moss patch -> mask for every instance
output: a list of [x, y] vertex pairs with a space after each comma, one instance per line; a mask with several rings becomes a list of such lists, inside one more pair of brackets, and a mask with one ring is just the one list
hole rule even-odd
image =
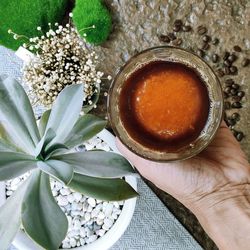
[[[111, 16], [108, 10], [101, 0], [76, 0], [75, 8], [73, 10], [73, 21], [78, 31], [86, 40], [88, 42], [92, 44], [97, 45], [103, 43], [107, 39], [112, 28], [112, 21]], [[94, 24], [95, 28], [91, 28]], [[87, 35], [84, 37], [83, 33]]]
[[11, 49], [15, 50], [21, 45], [25, 42], [27, 43], [27, 39], [23, 39], [14, 40], [12, 35], [7, 33], [9, 29], [10, 29], [19, 35], [24, 35], [30, 38], [37, 36], [41, 36], [41, 31], [38, 31], [37, 28], [39, 25], [44, 33], [49, 29], [48, 24], [49, 23], [53, 24], [57, 22], [60, 23], [62, 20], [66, 12], [67, 4], [68, 0], [0, 0], [0, 44]]

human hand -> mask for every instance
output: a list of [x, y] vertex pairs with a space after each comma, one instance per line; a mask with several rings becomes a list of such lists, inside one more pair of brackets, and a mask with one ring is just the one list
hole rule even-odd
[[[236, 213], [233, 208], [239, 208], [249, 213], [250, 205], [250, 167], [245, 155], [241, 149], [239, 144], [223, 121], [214, 141], [202, 152], [198, 155], [190, 159], [183, 161], [167, 163], [159, 163], [146, 160], [134, 154], [118, 141], [117, 142], [118, 149], [130, 160], [144, 177], [152, 182], [161, 189], [169, 193], [181, 202], [193, 212], [198, 218], [204, 227], [219, 246], [223, 247], [228, 243], [222, 242], [214, 236], [214, 224], [223, 223], [224, 215], [231, 216], [226, 212], [233, 209], [232, 213], [238, 214], [238, 209]], [[222, 213], [221, 218], [217, 218], [217, 215]], [[250, 215], [249, 217], [249, 227], [250, 225]], [[211, 219], [211, 223], [207, 222]], [[216, 220], [213, 225], [213, 220]], [[230, 221], [228, 227], [232, 222]]]

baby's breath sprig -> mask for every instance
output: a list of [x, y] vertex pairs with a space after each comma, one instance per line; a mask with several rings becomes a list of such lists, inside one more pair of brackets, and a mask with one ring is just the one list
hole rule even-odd
[[[60, 92], [68, 85], [82, 83], [84, 86], [85, 97], [84, 101], [87, 106], [93, 104], [92, 99], [93, 96], [98, 94], [98, 90], [102, 81], [104, 74], [103, 72], [97, 70], [98, 60], [97, 54], [89, 49], [84, 42], [75, 28], [69, 23], [64, 27], [56, 23], [54, 29], [50, 25], [50, 30], [39, 37], [30, 38], [28, 43], [24, 44], [23, 46], [34, 52], [35, 56], [23, 67], [23, 79], [30, 87], [31, 96], [33, 96], [32, 102], [42, 104], [47, 107], [50, 107]], [[107, 79], [112, 79], [109, 75]], [[41, 30], [39, 26], [37, 30]], [[89, 28], [96, 28], [92, 26]]]

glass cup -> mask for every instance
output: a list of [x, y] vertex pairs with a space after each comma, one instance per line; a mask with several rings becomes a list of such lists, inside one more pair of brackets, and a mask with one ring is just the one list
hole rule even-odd
[[[208, 146], [213, 139], [220, 125], [223, 114], [223, 92], [219, 80], [210, 66], [198, 56], [183, 49], [167, 46], [161, 46], [148, 49], [132, 57], [119, 71], [112, 82], [108, 98], [108, 113], [112, 128], [116, 135], [127, 148], [136, 154], [146, 159], [154, 161], [164, 162], [188, 159], [196, 155]], [[144, 146], [134, 139], [126, 130], [120, 116], [119, 102], [121, 90], [129, 76], [142, 67], [154, 61], [164, 61], [181, 63], [197, 72], [201, 79], [205, 84], [207, 88], [210, 103], [209, 114], [207, 121], [201, 133], [192, 143], [188, 144], [173, 152], [153, 150]]]

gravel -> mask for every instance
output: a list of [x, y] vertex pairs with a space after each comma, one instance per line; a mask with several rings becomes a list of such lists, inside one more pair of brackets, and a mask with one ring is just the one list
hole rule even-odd
[[[68, 233], [62, 244], [61, 248], [72, 248], [86, 245], [95, 241], [100, 237], [102, 237], [113, 225], [121, 213], [124, 201], [118, 202], [110, 202], [98, 200], [73, 191], [59, 182], [51, 178], [51, 187], [53, 195], [58, 204], [65, 213], [69, 223]], [[108, 145], [98, 137], [94, 137], [76, 150], [81, 151], [96, 149], [99, 149], [107, 151], [111, 151]], [[19, 177], [6, 182], [6, 196], [9, 197], [30, 174], [27, 173]]]

